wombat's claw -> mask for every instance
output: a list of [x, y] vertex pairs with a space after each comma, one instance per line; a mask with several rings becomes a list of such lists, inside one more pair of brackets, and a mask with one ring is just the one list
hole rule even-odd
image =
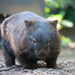
[[56, 65], [52, 68], [55, 69], [59, 69], [61, 68], [57, 65]]
[[23, 70], [27, 68], [25, 66], [21, 66], [19, 69], [19, 70]]

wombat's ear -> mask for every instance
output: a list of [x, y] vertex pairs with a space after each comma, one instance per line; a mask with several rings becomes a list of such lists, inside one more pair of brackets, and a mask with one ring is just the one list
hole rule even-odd
[[54, 21], [49, 22], [55, 27], [57, 26], [58, 20], [54, 20]]
[[31, 27], [33, 25], [32, 22], [33, 21], [29, 21], [25, 20], [24, 22], [25, 22], [26, 27]]

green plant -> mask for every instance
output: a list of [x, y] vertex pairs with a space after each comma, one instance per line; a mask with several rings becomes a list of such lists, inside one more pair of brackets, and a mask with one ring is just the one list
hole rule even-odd
[[[75, 19], [75, 0], [44, 0], [45, 2], [45, 16], [47, 19], [51, 19], [56, 18], [58, 19], [58, 23], [57, 28], [59, 30], [63, 29], [64, 27], [73, 28]], [[61, 37], [62, 41], [61, 43], [63, 47], [66, 47], [67, 46], [70, 41], [71, 43], [71, 39], [67, 37], [66, 38], [63, 34]], [[67, 16], [67, 14], [68, 14], [68, 15]], [[72, 15], [71, 16], [71, 14], [72, 14]]]
[[71, 42], [71, 39], [67, 37], [62, 36], [61, 38], [62, 42], [61, 40], [62, 47], [66, 47], [68, 44], [69, 43]]

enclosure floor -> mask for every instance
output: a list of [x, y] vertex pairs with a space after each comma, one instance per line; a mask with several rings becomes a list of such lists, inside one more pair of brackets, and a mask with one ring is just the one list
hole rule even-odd
[[71, 50], [73, 49], [67, 48], [63, 48], [62, 47], [61, 52], [58, 59], [57, 63], [59, 68], [54, 69], [50, 68], [43, 68], [33, 69], [35, 70], [28, 69], [20, 70], [20, 69], [15, 67], [11, 68], [7, 67], [9, 68], [6, 67], [4, 63], [4, 59], [3, 54], [1, 49], [0, 52], [0, 75], [75, 75], [75, 49]]

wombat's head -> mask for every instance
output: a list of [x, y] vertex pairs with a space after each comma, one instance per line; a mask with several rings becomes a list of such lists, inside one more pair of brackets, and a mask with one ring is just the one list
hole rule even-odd
[[57, 31], [56, 27], [57, 23], [57, 20], [53, 21], [25, 21], [26, 26], [27, 28], [26, 27], [27, 31], [25, 36], [26, 40], [26, 42], [25, 40], [27, 47], [25, 47], [29, 49], [29, 52], [31, 52], [31, 56], [34, 56], [35, 59], [36, 55], [39, 59], [47, 59], [45, 58], [49, 55], [51, 47], [54, 41], [53, 40]]

